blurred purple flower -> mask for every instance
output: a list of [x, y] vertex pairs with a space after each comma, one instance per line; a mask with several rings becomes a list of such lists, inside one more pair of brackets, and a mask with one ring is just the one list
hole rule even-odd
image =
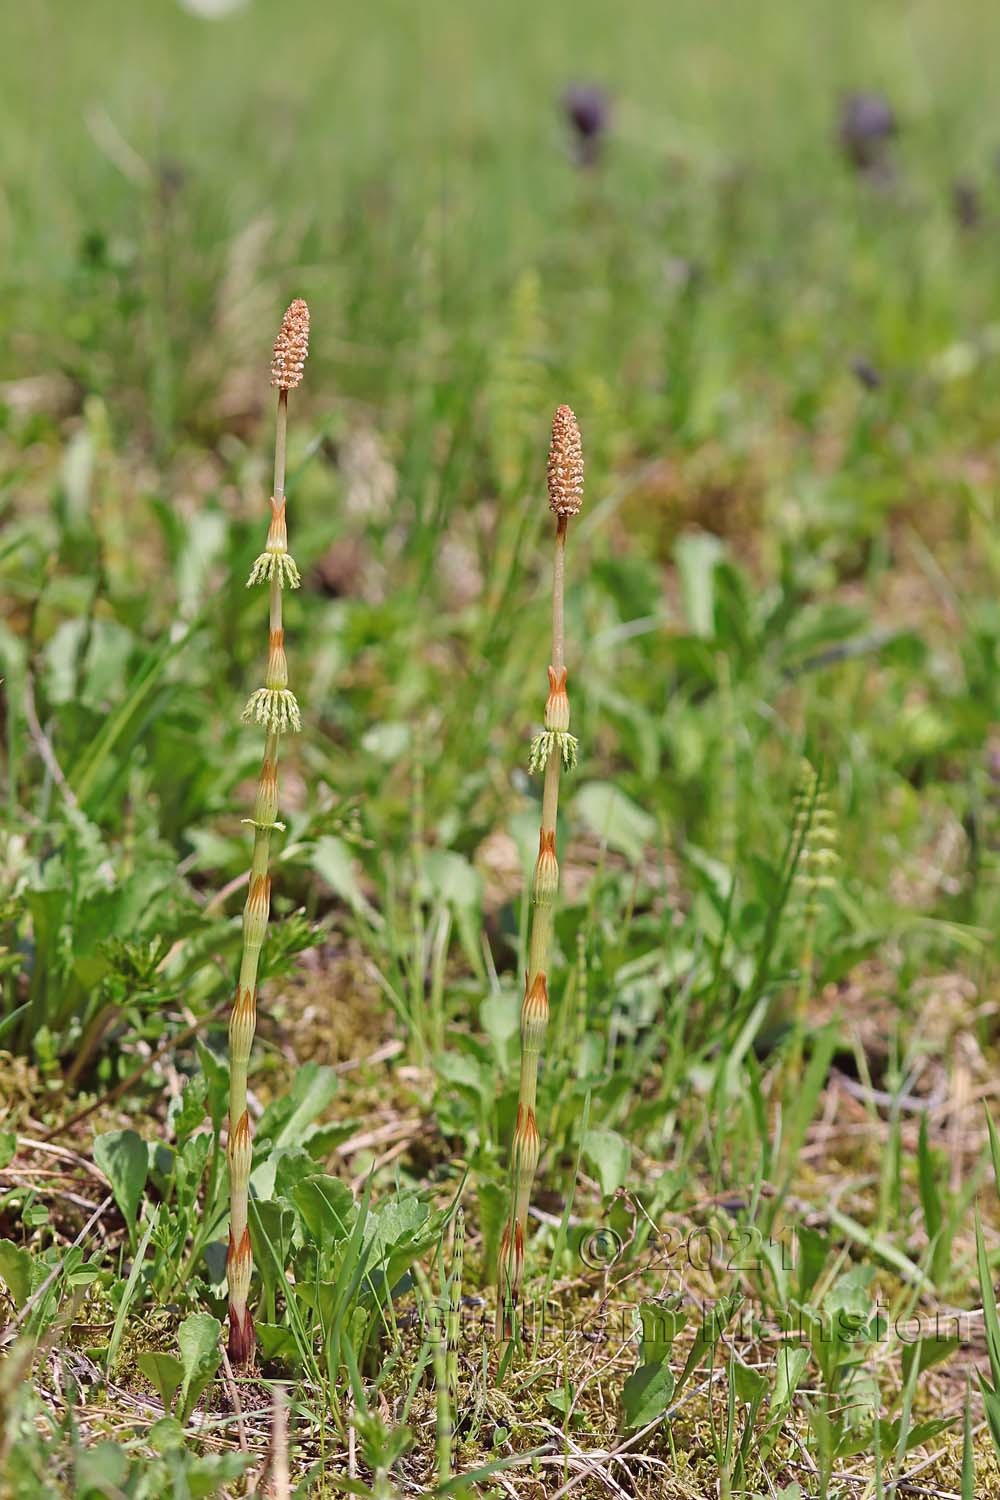
[[611, 110], [610, 101], [605, 91], [598, 84], [571, 84], [562, 95], [562, 106], [573, 134], [574, 157], [579, 165], [588, 167], [596, 164], [599, 156], [602, 137], [609, 127]]
[[956, 222], [962, 230], [975, 230], [981, 222], [982, 212], [980, 196], [976, 185], [967, 179], [956, 179], [951, 186], [951, 197], [952, 209]]
[[841, 101], [838, 126], [838, 136], [841, 148], [848, 159], [857, 170], [879, 174], [887, 169], [889, 144], [898, 131], [898, 122], [892, 107], [884, 96], [871, 92], [856, 92], [847, 96]]
[[863, 388], [872, 391], [879, 389], [882, 384], [882, 376], [875, 366], [864, 356], [857, 356], [851, 362], [851, 370], [855, 377]]

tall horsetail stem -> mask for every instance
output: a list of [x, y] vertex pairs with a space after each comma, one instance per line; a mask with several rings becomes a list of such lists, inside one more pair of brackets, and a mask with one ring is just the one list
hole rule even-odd
[[549, 692], [545, 707], [543, 732], [533, 741], [530, 754], [530, 770], [544, 776], [539, 847], [531, 890], [533, 908], [525, 989], [521, 1013], [521, 1059], [519, 1100], [511, 1153], [511, 1205], [499, 1252], [496, 1332], [499, 1340], [515, 1338], [517, 1306], [523, 1281], [527, 1216], [532, 1186], [541, 1151], [536, 1112], [538, 1066], [549, 1015], [547, 977], [559, 873], [555, 849], [560, 773], [576, 764], [577, 742], [569, 732], [570, 712], [564, 656], [564, 596], [565, 550], [569, 519], [582, 509], [583, 459], [579, 429], [573, 411], [563, 404], [554, 413], [547, 474], [549, 505], [556, 518], [552, 619], [552, 660], [548, 670]]
[[252, 694], [244, 710], [243, 721], [259, 723], [267, 730], [253, 817], [246, 820], [254, 829], [248, 894], [243, 915], [241, 967], [229, 1025], [230, 1073], [228, 1151], [230, 1186], [230, 1227], [227, 1267], [229, 1298], [228, 1355], [234, 1367], [247, 1367], [254, 1359], [256, 1338], [248, 1301], [253, 1264], [248, 1224], [249, 1183], [252, 1154], [251, 1128], [247, 1106], [247, 1071], [255, 1029], [258, 964], [268, 922], [270, 902], [269, 856], [272, 832], [284, 829], [277, 820], [278, 802], [277, 760], [281, 733], [301, 728], [298, 703], [289, 688], [282, 616], [283, 588], [297, 588], [301, 578], [287, 547], [284, 488], [288, 392], [300, 384], [308, 351], [309, 311], [305, 301], [296, 298], [287, 308], [274, 347], [270, 382], [278, 390], [273, 495], [270, 502], [271, 518], [264, 552], [255, 560], [247, 586], [269, 584], [269, 647], [264, 686]]

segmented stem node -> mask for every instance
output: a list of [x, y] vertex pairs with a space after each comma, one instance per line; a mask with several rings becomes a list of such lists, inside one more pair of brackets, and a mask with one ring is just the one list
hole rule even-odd
[[834, 873], [838, 864], [836, 819], [830, 807], [820, 774], [807, 760], [803, 760], [795, 801], [795, 825], [794, 836], [800, 850], [795, 880], [807, 918], [816, 918], [823, 893], [835, 884]]
[[579, 742], [576, 737], [567, 732], [555, 730], [544, 730], [532, 739], [529, 754], [529, 770], [531, 774], [539, 774], [543, 772], [551, 756], [561, 757], [563, 766], [569, 771], [577, 766]]
[[555, 851], [555, 830], [540, 829], [539, 850], [535, 868], [533, 891], [533, 900], [536, 905], [551, 905], [558, 889], [559, 869]]
[[251, 989], [238, 987], [230, 1015], [229, 1040], [231, 1066], [234, 1061], [245, 1065], [249, 1058], [255, 1029], [256, 1017], [256, 1006], [254, 994]]
[[262, 947], [269, 914], [270, 892], [271, 883], [269, 876], [259, 875], [251, 879], [248, 897], [244, 907], [243, 928], [244, 946], [254, 948]]
[[532, 1108], [519, 1103], [513, 1141], [513, 1150], [514, 1172], [516, 1178], [523, 1181], [530, 1187], [537, 1169], [541, 1148], [535, 1112]]
[[570, 706], [567, 688], [567, 670], [564, 666], [558, 671], [551, 664], [548, 668], [549, 691], [544, 712], [544, 726], [547, 730], [565, 733], [569, 729], [570, 719]]
[[272, 514], [264, 552], [259, 555], [255, 561], [247, 583], [248, 588], [262, 582], [276, 581], [280, 588], [299, 588], [301, 581], [299, 570], [287, 547], [286, 504], [284, 497], [279, 500], [272, 495], [270, 502]]
[[245, 1110], [230, 1138], [228, 1145], [229, 1162], [231, 1174], [239, 1181], [248, 1179], [252, 1161], [252, 1140], [248, 1112]]
[[[256, 1337], [253, 1319], [249, 1308], [235, 1309], [231, 1299], [229, 1311], [229, 1333], [227, 1351], [230, 1361], [234, 1368], [246, 1368], [254, 1363], [256, 1344]], [[252, 1253], [249, 1257], [252, 1268]], [[247, 1241], [249, 1255], [249, 1240]]]
[[526, 989], [521, 1012], [521, 1031], [522, 1049], [536, 1052], [540, 1047], [549, 1020], [549, 1007], [546, 974], [540, 970]]
[[231, 1299], [242, 1304], [247, 1300], [252, 1273], [252, 1251], [248, 1229], [244, 1227], [238, 1245], [231, 1231], [227, 1256], [227, 1272]]
[[255, 722], [279, 733], [301, 730], [301, 713], [294, 693], [287, 689], [270, 689], [265, 687], [256, 690], [248, 700], [241, 717], [245, 723]]
[[511, 1340], [515, 1333], [515, 1319], [524, 1273], [525, 1254], [524, 1245], [524, 1230], [520, 1221], [516, 1220], [504, 1227], [498, 1259], [499, 1276], [498, 1281], [497, 1333], [501, 1339]]
[[297, 589], [301, 583], [301, 576], [295, 560], [290, 554], [278, 554], [265, 551], [256, 558], [247, 581], [248, 589], [260, 583], [275, 580], [280, 588]]

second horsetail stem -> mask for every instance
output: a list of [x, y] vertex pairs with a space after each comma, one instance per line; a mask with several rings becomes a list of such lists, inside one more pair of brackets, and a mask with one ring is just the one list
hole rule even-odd
[[252, 1138], [247, 1103], [248, 1065], [255, 1031], [257, 974], [270, 911], [270, 844], [273, 831], [284, 829], [278, 821], [278, 753], [281, 734], [301, 727], [299, 706], [288, 686], [282, 610], [283, 590], [298, 587], [301, 575], [287, 549], [285, 473], [288, 392], [300, 384], [308, 351], [309, 315], [307, 304], [298, 298], [287, 308], [274, 348], [270, 381], [278, 390], [273, 494], [270, 502], [271, 516], [265, 549], [255, 561], [247, 586], [265, 583], [269, 586], [269, 644], [264, 686], [253, 692], [243, 712], [243, 721], [260, 723], [267, 731], [252, 819], [253, 843], [248, 893], [243, 916], [243, 944], [239, 977], [229, 1025], [230, 1068], [228, 1154], [230, 1189], [230, 1225], [227, 1271], [229, 1298], [228, 1356], [236, 1369], [253, 1363], [257, 1338], [248, 1304], [253, 1263], [248, 1224], [249, 1183], [252, 1157]]
[[552, 650], [543, 731], [532, 741], [529, 769], [544, 778], [538, 854], [530, 893], [533, 905], [528, 964], [521, 1014], [521, 1060], [519, 1098], [511, 1155], [511, 1204], [500, 1247], [498, 1270], [497, 1338], [509, 1341], [517, 1336], [518, 1303], [523, 1282], [527, 1215], [541, 1148], [536, 1113], [538, 1067], [549, 1016], [547, 975], [559, 878], [556, 850], [557, 813], [561, 770], [576, 765], [577, 741], [569, 732], [570, 712], [565, 661], [564, 598], [565, 552], [569, 520], [581, 510], [583, 486], [583, 460], [580, 434], [573, 411], [563, 404], [554, 413], [547, 471], [549, 506], [556, 518], [552, 603]]

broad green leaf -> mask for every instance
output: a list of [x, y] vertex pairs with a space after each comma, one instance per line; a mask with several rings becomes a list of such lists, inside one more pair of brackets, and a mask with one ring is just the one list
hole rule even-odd
[[389, 1198], [370, 1214], [365, 1235], [371, 1247], [369, 1265], [375, 1265], [395, 1247], [413, 1236], [428, 1221], [430, 1210], [426, 1204], [413, 1196], [400, 1199]]
[[768, 1388], [770, 1382], [762, 1373], [744, 1364], [738, 1360], [733, 1360], [730, 1367], [730, 1374], [733, 1381], [736, 1397], [739, 1402], [756, 1407], [760, 1403]]
[[137, 643], [132, 632], [112, 620], [97, 620], [93, 621], [84, 667], [80, 698], [85, 705], [99, 712], [106, 712], [108, 705], [119, 701], [123, 684], [128, 682], [128, 664]]
[[184, 1428], [174, 1416], [167, 1416], [160, 1419], [149, 1428], [147, 1437], [151, 1447], [158, 1453], [167, 1453], [185, 1446]]
[[633, 862], [640, 860], [646, 848], [656, 836], [657, 828], [656, 820], [610, 782], [590, 781], [578, 787], [573, 804], [575, 812], [601, 841]]
[[714, 535], [704, 531], [686, 532], [675, 543], [674, 554], [681, 590], [685, 618], [692, 634], [703, 639], [711, 639], [715, 634], [715, 572], [724, 552], [723, 543]]
[[485, 1271], [491, 1282], [495, 1279], [498, 1248], [509, 1211], [509, 1192], [497, 1183], [485, 1181], [479, 1184], [476, 1190], [479, 1226], [483, 1239], [483, 1256], [482, 1261]]
[[569, 1412], [575, 1399], [575, 1393], [572, 1389], [558, 1388], [545, 1393], [545, 1399], [548, 1405], [565, 1417]]
[[312, 857], [312, 867], [330, 887], [355, 912], [364, 914], [369, 920], [380, 925], [381, 919], [364, 894], [359, 883], [357, 859], [349, 845], [343, 840], [333, 835], [323, 835], [316, 843]]
[[228, 531], [228, 520], [222, 512], [201, 505], [186, 516], [182, 543], [175, 567], [177, 590], [178, 612], [182, 618], [189, 618], [195, 614], [201, 600], [205, 597], [206, 583], [225, 545]]
[[289, 1199], [296, 1185], [307, 1178], [317, 1176], [317, 1163], [308, 1152], [294, 1147], [277, 1150], [271, 1159], [274, 1167], [274, 1178], [273, 1189], [275, 1197]]
[[714, 1349], [735, 1313], [742, 1304], [743, 1298], [740, 1292], [732, 1292], [721, 1298], [713, 1305], [707, 1305], [705, 1314], [699, 1327], [677, 1386], [679, 1392], [707, 1353]]
[[206, 1500], [210, 1497], [233, 1494], [230, 1483], [242, 1477], [249, 1465], [257, 1461], [252, 1454], [223, 1453], [209, 1455], [188, 1460], [185, 1475], [187, 1489], [192, 1500]]
[[679, 1307], [664, 1301], [648, 1300], [640, 1304], [639, 1313], [641, 1324], [640, 1361], [644, 1364], [662, 1363], [669, 1358], [675, 1339], [687, 1322], [687, 1316]]
[[284, 1286], [284, 1272], [291, 1258], [291, 1245], [296, 1223], [296, 1213], [288, 1202], [278, 1199], [266, 1199], [250, 1198], [249, 1227], [254, 1261], [267, 1295], [272, 1296]]
[[28, 1251], [10, 1241], [0, 1239], [0, 1277], [7, 1289], [16, 1307], [20, 1309], [28, 1299], [31, 1289], [31, 1277], [32, 1259]]
[[74, 1495], [80, 1500], [89, 1500], [92, 1495], [102, 1496], [120, 1493], [128, 1472], [128, 1459], [125, 1450], [115, 1442], [104, 1440], [85, 1448], [81, 1448], [76, 1462]]
[[287, 1361], [295, 1360], [297, 1349], [294, 1333], [287, 1326], [264, 1323], [258, 1320], [255, 1324], [255, 1330], [262, 1355], [267, 1360], [279, 1359]]
[[158, 1392], [165, 1409], [169, 1411], [184, 1377], [184, 1367], [179, 1359], [171, 1353], [158, 1351], [149, 1351], [140, 1354], [137, 1361], [138, 1367]]
[[179, 1327], [177, 1337], [183, 1371], [180, 1417], [183, 1422], [189, 1417], [201, 1393], [214, 1376], [221, 1359], [220, 1343], [221, 1323], [214, 1316], [204, 1313], [195, 1313], [186, 1318]]
[[338, 1088], [337, 1076], [332, 1068], [307, 1063], [295, 1073], [289, 1096], [270, 1105], [262, 1117], [257, 1132], [259, 1139], [272, 1135], [275, 1148], [301, 1146], [309, 1137], [313, 1123], [327, 1108], [335, 1096]]
[[585, 1157], [595, 1169], [604, 1196], [610, 1196], [627, 1181], [630, 1165], [630, 1147], [623, 1137], [614, 1131], [595, 1127], [586, 1132], [583, 1142], [583, 1152]]
[[292, 1197], [306, 1227], [317, 1245], [342, 1240], [348, 1236], [355, 1219], [354, 1199], [349, 1187], [339, 1179], [331, 1176], [317, 1175], [297, 1183], [292, 1191]]
[[364, 733], [361, 739], [361, 746], [366, 753], [386, 764], [391, 764], [399, 760], [409, 748], [412, 736], [411, 726], [404, 721], [393, 720], [376, 723]]
[[445, 850], [428, 850], [424, 857], [424, 870], [426, 883], [431, 893], [444, 902], [457, 908], [479, 909], [482, 897], [482, 880], [479, 874], [465, 857], [455, 851]]
[[93, 1152], [96, 1164], [109, 1180], [115, 1201], [123, 1216], [130, 1238], [134, 1244], [139, 1209], [148, 1169], [148, 1154], [146, 1144], [134, 1130], [122, 1130], [104, 1134], [95, 1138]]
[[780, 1346], [777, 1355], [775, 1381], [771, 1401], [772, 1411], [781, 1409], [789, 1405], [809, 1362], [809, 1349], [803, 1345], [786, 1343]]
[[474, 1058], [465, 1053], [452, 1052], [440, 1053], [434, 1058], [435, 1070], [440, 1080], [456, 1088], [467, 1090], [479, 1102], [493, 1098], [493, 1080], [488, 1071]]
[[509, 1046], [518, 1033], [520, 1024], [520, 1000], [512, 993], [496, 992], [486, 997], [480, 1007], [480, 1025], [493, 1043], [498, 1061], [502, 1065], [507, 1058]]
[[666, 1363], [658, 1362], [640, 1366], [625, 1382], [622, 1392], [622, 1399], [626, 1429], [638, 1429], [656, 1420], [667, 1410], [675, 1389], [675, 1381], [672, 1371]]
[[[185, 630], [163, 640], [149, 651], [137, 670], [132, 674], [126, 698], [103, 722], [97, 734], [88, 742], [80, 759], [73, 768], [69, 780], [81, 804], [88, 802], [118, 741], [124, 739], [126, 752], [129, 744], [140, 736], [152, 710], [149, 701], [158, 690], [172, 660], [185, 649], [193, 627], [192, 623]], [[128, 757], [122, 754], [122, 764]]]
[[47, 700], [55, 707], [71, 702], [77, 689], [77, 677], [80, 649], [85, 638], [87, 625], [83, 617], [63, 621], [53, 633], [45, 648], [43, 683]]
[[830, 1241], [820, 1230], [804, 1225], [800, 1225], [796, 1228], [797, 1254], [797, 1281], [799, 1301], [806, 1300], [816, 1283], [829, 1257], [830, 1251]]
[[218, 1319], [206, 1313], [196, 1313], [188, 1316], [180, 1325], [177, 1336], [183, 1370], [184, 1381], [189, 1384], [205, 1366], [215, 1360], [218, 1353], [221, 1325]]
[[[935, 1419], [913, 1425], [906, 1425], [898, 1418], [890, 1422], [879, 1422], [878, 1427], [879, 1444], [894, 1451], [898, 1461], [913, 1449], [929, 1442], [953, 1424], [953, 1418]], [[872, 1453], [875, 1440], [875, 1424], [867, 1422], [856, 1428], [848, 1422], [836, 1442], [836, 1452], [840, 1459]], [[899, 1487], [891, 1477], [885, 1488], [888, 1494], [893, 1495]]]
[[918, 1373], [922, 1374], [925, 1370], [947, 1359], [959, 1346], [959, 1340], [955, 1338], [922, 1338], [917, 1343], [906, 1345], [903, 1350], [901, 1363], [904, 1385], [908, 1380], [915, 1359], [918, 1364]]

